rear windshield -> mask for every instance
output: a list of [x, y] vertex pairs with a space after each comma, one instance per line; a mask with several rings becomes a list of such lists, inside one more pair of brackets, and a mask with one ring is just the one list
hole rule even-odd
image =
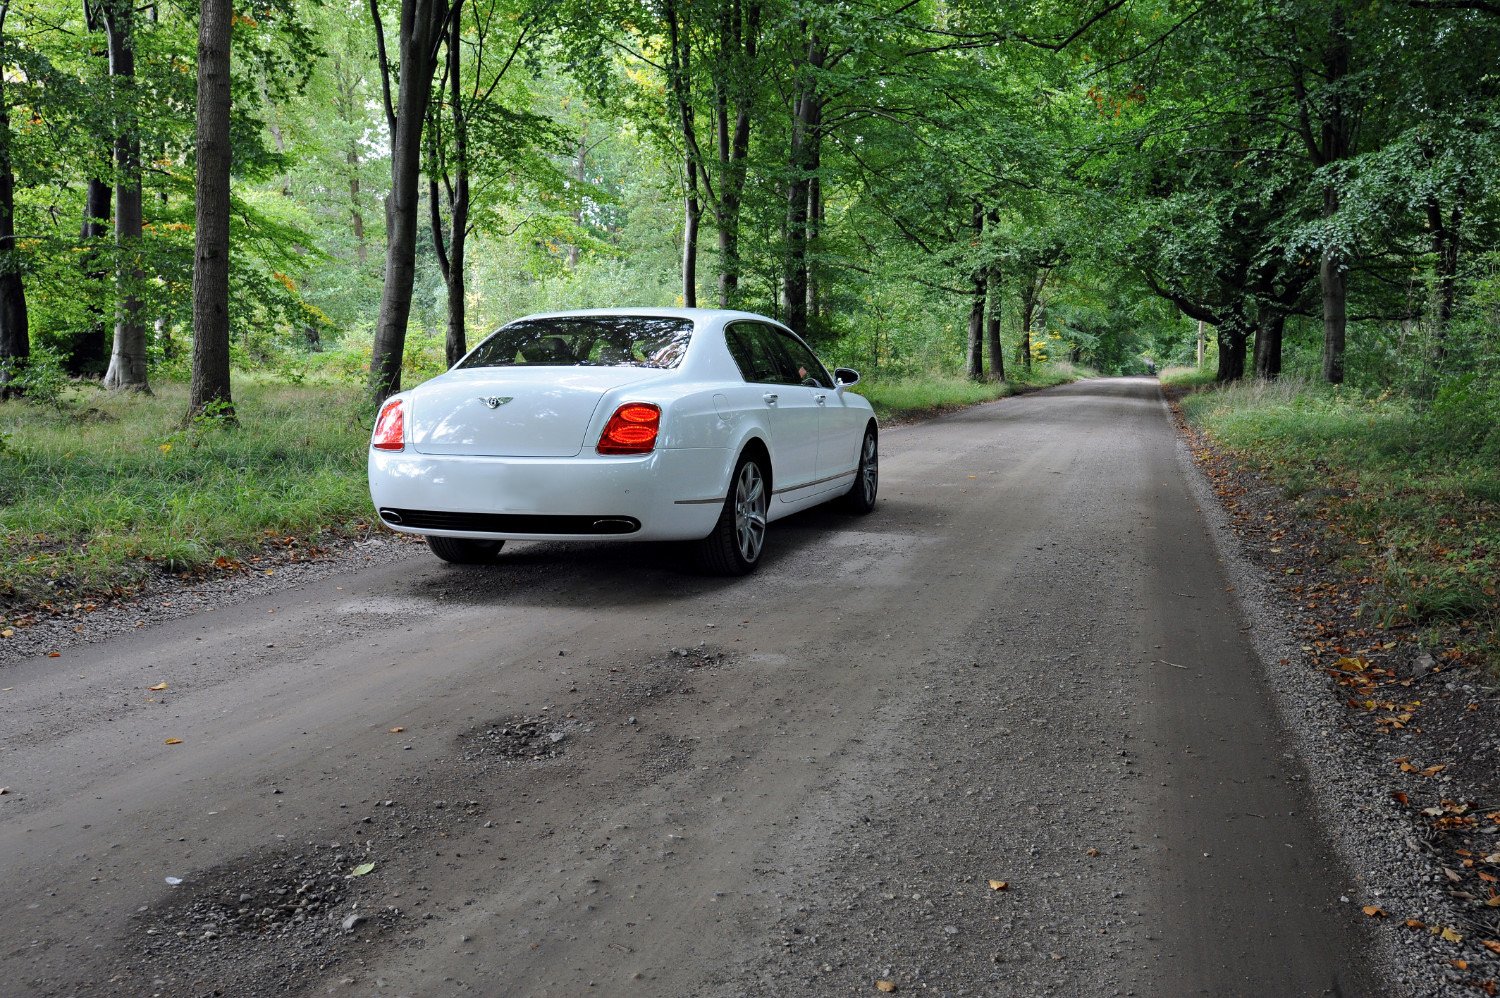
[[510, 366], [621, 366], [666, 369], [677, 367], [685, 353], [693, 328], [691, 320], [675, 317], [631, 316], [577, 316], [524, 320], [512, 323], [492, 334], [458, 365], [462, 368]]

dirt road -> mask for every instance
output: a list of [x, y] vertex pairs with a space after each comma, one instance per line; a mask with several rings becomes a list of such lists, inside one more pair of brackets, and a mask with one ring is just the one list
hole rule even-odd
[[821, 510], [773, 526], [768, 560], [753, 578], [725, 581], [680, 572], [672, 548], [512, 545], [493, 569], [460, 569], [421, 555], [0, 668], [0, 864], [0, 990], [9, 995], [102, 994], [721, 995], [872, 994], [886, 980], [903, 992], [963, 995], [1381, 995], [1344, 872], [1333, 857], [1191, 491], [1154, 380], [1085, 381], [884, 434], [881, 503], [868, 519]]

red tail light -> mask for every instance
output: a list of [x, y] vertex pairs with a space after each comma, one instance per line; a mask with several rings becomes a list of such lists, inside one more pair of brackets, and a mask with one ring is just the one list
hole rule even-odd
[[661, 409], [654, 404], [634, 402], [621, 405], [610, 419], [604, 429], [597, 447], [599, 454], [644, 454], [654, 450], [659, 430]]
[[398, 399], [389, 401], [382, 407], [375, 425], [371, 446], [375, 449], [390, 451], [401, 451], [404, 447], [404, 418], [402, 401]]

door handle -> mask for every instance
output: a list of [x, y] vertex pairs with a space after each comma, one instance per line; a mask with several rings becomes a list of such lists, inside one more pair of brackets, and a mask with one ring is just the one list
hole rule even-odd
[[820, 407], [826, 404], [826, 394], [820, 394], [813, 397], [817, 403]]
[[769, 405], [775, 406], [779, 399], [779, 395], [775, 393], [765, 393], [763, 396], [763, 400]]

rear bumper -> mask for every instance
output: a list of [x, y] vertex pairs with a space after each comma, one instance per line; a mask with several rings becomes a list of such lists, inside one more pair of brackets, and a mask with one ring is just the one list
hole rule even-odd
[[371, 498], [384, 523], [401, 532], [475, 538], [555, 540], [685, 540], [706, 537], [719, 516], [727, 474], [727, 453], [721, 449], [665, 449], [639, 457], [587, 455], [565, 458], [514, 458], [446, 456], [370, 451], [368, 468]]

